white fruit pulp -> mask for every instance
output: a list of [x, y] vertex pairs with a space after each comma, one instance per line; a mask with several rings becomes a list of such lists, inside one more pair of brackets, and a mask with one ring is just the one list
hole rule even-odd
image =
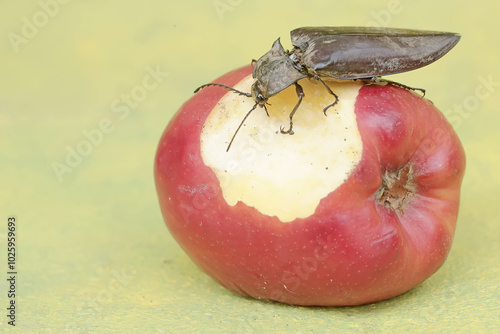
[[[269, 118], [263, 108], [257, 107], [248, 118], [236, 137], [229, 151], [226, 153], [227, 146], [242, 119], [255, 103], [253, 99], [229, 92], [223, 97], [211, 112], [204, 125], [201, 135], [201, 152], [204, 163], [212, 169], [219, 180], [224, 198], [229, 205], [234, 205], [239, 201], [253, 207], [265, 215], [276, 216], [283, 222], [289, 222], [297, 218], [305, 218], [313, 214], [321, 199], [339, 187], [349, 176], [360, 161], [363, 147], [354, 112], [354, 106], [361, 84], [357, 82], [326, 81], [329, 86], [339, 97], [337, 105], [328, 109], [326, 117], [322, 110], [335, 99], [318, 81], [305, 79], [299, 82], [304, 90], [305, 96], [293, 119], [294, 135], [280, 134], [280, 127], [289, 128], [289, 115], [298, 99], [293, 85], [268, 100]], [[233, 87], [239, 90], [249, 92], [254, 79], [250, 75]]]

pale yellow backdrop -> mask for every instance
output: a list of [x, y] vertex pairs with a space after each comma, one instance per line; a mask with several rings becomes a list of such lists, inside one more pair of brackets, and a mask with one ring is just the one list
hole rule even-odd
[[[16, 215], [18, 223], [18, 303], [16, 329], [21, 333], [87, 333], [155, 333], [380, 333], [384, 332], [489, 333], [500, 328], [499, 313], [499, 190], [500, 182], [499, 127], [500, 123], [499, 2], [389, 0], [385, 1], [259, 1], [230, 0], [168, 1], [27, 0], [1, 2], [0, 20], [0, 277], [6, 276], [6, 247], [7, 217]], [[448, 116], [462, 140], [468, 159], [456, 236], [450, 256], [440, 271], [415, 289], [395, 299], [361, 307], [335, 308], [303, 308], [260, 302], [236, 296], [220, 287], [193, 265], [168, 233], [159, 211], [152, 174], [154, 154], [161, 133], [175, 111], [189, 98], [195, 87], [261, 56], [278, 36], [289, 49], [289, 31], [300, 26], [377, 25], [458, 32], [464, 37], [446, 57], [424, 69], [391, 77], [408, 85], [427, 88], [427, 96]], [[0, 279], [0, 332], [6, 331], [7, 286], [4, 278]]]

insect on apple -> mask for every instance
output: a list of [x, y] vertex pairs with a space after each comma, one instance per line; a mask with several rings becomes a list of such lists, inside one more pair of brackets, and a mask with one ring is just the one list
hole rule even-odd
[[[158, 144], [154, 167], [155, 184], [163, 217], [171, 234], [194, 263], [221, 285], [240, 295], [297, 305], [338, 306], [367, 304], [395, 297], [413, 288], [434, 274], [444, 263], [451, 249], [459, 210], [461, 185], [465, 170], [465, 153], [457, 135], [446, 118], [430, 100], [411, 91], [407, 86], [380, 79], [380, 75], [412, 70], [435, 61], [455, 45], [460, 37], [455, 34], [372, 28], [302, 28], [292, 31], [293, 50], [287, 53], [276, 40], [272, 49], [255, 63], [232, 71], [214, 80], [215, 84], [243, 96], [220, 89], [204, 89], [191, 97], [171, 119]], [[284, 136], [276, 129], [294, 118], [294, 136]], [[333, 106], [335, 110], [326, 117], [316, 111]], [[247, 116], [259, 105], [270, 114], [257, 113]], [[272, 108], [266, 108], [267, 99], [272, 96]], [[240, 134], [234, 141], [236, 127]], [[388, 82], [380, 85], [372, 81]], [[282, 132], [293, 133], [291, 128]]]
[[268, 99], [294, 84], [298, 100], [289, 116], [290, 123], [288, 130], [280, 129], [282, 134], [293, 134], [293, 117], [300, 105], [305, 94], [298, 81], [305, 78], [312, 78], [320, 82], [333, 97], [334, 101], [323, 109], [324, 113], [338, 102], [338, 97], [321, 78], [326, 77], [342, 80], [366, 80], [376, 82], [389, 82], [408, 89], [417, 89], [425, 94], [425, 90], [411, 87], [380, 78], [380, 76], [415, 70], [436, 61], [453, 48], [461, 38], [457, 33], [374, 27], [303, 27], [291, 31], [291, 39], [294, 47], [292, 51], [285, 51], [278, 38], [273, 44], [271, 50], [256, 61], [253, 70], [254, 83], [249, 94], [220, 83], [209, 83], [196, 88], [195, 93], [206, 86], [220, 86], [242, 95], [253, 98], [256, 102], [240, 123], [227, 147], [226, 152], [230, 149], [236, 135], [247, 118], [258, 105], [268, 113], [266, 106]]

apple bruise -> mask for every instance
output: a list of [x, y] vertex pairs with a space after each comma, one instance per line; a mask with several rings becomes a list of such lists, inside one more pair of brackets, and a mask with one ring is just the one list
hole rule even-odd
[[[270, 117], [259, 107], [249, 116], [237, 135], [230, 150], [226, 152], [227, 145], [244, 116], [252, 107], [254, 103], [253, 99], [229, 92], [219, 101], [205, 121], [200, 138], [202, 160], [212, 170], [219, 180], [224, 198], [229, 205], [235, 205], [240, 201], [269, 216], [276, 216], [283, 222], [290, 222], [297, 218], [305, 218], [313, 214], [321, 200], [345, 182], [361, 160], [363, 146], [354, 111], [355, 101], [362, 84], [358, 82], [349, 82], [327, 81], [339, 98], [338, 104], [327, 110], [327, 116], [322, 112], [323, 108], [332, 103], [334, 97], [327, 93], [322, 85], [312, 80], [299, 81], [304, 90], [305, 96], [294, 117], [294, 135], [285, 135], [280, 133], [280, 127], [288, 128], [290, 113], [297, 101], [295, 87], [291, 86], [270, 99], [267, 107]], [[249, 91], [254, 80], [250, 74], [234, 87], [242, 91]]]

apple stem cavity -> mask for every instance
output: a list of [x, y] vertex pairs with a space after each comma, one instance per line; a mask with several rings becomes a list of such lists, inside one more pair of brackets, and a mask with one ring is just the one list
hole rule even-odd
[[412, 164], [408, 163], [403, 167], [393, 171], [386, 170], [382, 177], [382, 186], [377, 190], [376, 195], [379, 204], [383, 205], [399, 213], [404, 213], [406, 203], [413, 197], [416, 192], [416, 183], [414, 180], [414, 173]]

